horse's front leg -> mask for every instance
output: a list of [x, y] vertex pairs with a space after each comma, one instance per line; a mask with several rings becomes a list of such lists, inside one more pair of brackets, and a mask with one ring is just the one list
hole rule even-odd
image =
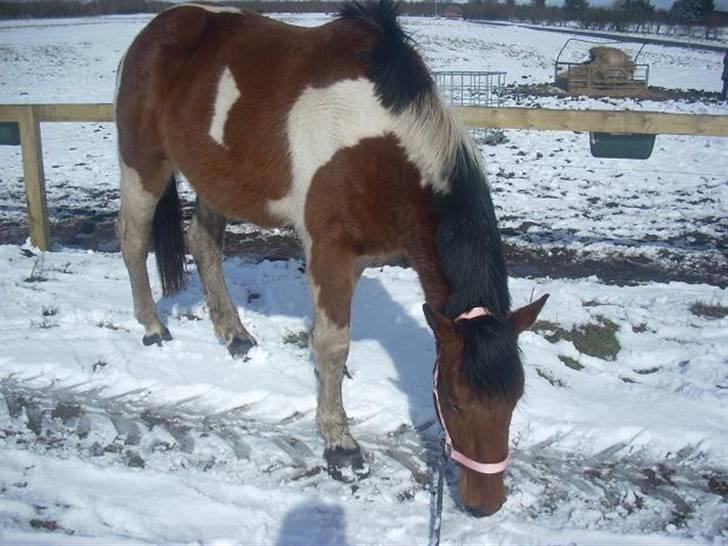
[[[340, 249], [322, 248], [313, 244], [308, 269], [314, 305], [314, 322], [312, 343], [319, 385], [316, 424], [325, 441], [324, 456], [328, 465], [328, 470], [332, 477], [343, 480], [365, 476], [368, 472], [359, 446], [350, 433], [347, 416], [343, 406], [342, 384], [350, 343], [350, 311], [355, 279], [358, 275], [352, 254]], [[353, 470], [353, 476], [348, 475]]]

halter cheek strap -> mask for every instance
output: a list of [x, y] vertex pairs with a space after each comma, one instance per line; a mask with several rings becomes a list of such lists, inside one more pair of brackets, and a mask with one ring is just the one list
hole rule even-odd
[[[497, 474], [505, 471], [510, 461], [509, 455], [503, 460], [497, 463], [481, 463], [470, 458], [455, 449], [444, 419], [439, 396], [439, 357], [434, 368], [433, 387], [433, 392], [437, 414], [444, 432], [444, 447], [446, 454], [456, 462], [469, 469], [482, 474]], [[456, 317], [456, 321], [473, 319], [479, 317], [491, 315], [491, 312], [487, 308], [481, 307], [476, 307]]]

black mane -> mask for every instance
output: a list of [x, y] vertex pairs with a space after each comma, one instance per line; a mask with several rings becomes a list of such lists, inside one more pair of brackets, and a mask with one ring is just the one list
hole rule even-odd
[[[493, 396], [516, 398], [521, 394], [523, 371], [514, 331], [506, 319], [510, 310], [510, 297], [507, 284], [507, 273], [493, 205], [481, 164], [474, 154], [478, 153], [463, 134], [453, 151], [451, 161], [443, 167], [449, 186], [448, 191], [433, 191], [433, 210], [438, 220], [436, 240], [440, 267], [452, 292], [440, 312], [453, 319], [476, 306], [488, 307], [493, 316], [458, 322], [464, 337], [462, 369], [467, 381], [475, 389]], [[363, 3], [355, 2], [345, 5], [340, 14], [342, 18], [363, 20], [376, 29], [382, 36], [369, 54], [367, 76], [374, 84], [379, 98], [384, 105], [395, 113], [400, 113], [412, 105], [422, 104], [421, 99], [436, 93], [434, 82], [410, 38], [397, 22], [398, 8], [392, 0], [382, 0]], [[442, 147], [452, 146], [443, 136]]]
[[451, 293], [441, 311], [452, 319], [476, 306], [487, 307], [493, 315], [457, 322], [464, 338], [462, 369], [466, 379], [471, 386], [492, 396], [516, 399], [520, 396], [523, 383], [523, 369], [514, 331], [507, 319], [510, 308], [507, 272], [493, 204], [481, 165], [473, 155], [467, 144], [463, 143], [458, 150], [450, 174], [450, 193], [434, 193], [434, 211], [439, 221], [437, 232], [437, 244], [440, 266], [450, 286]]
[[402, 28], [397, 21], [399, 13], [398, 5], [391, 0], [363, 2], [356, 1], [345, 4], [340, 12], [339, 16], [344, 19], [357, 19], [368, 23], [381, 33], [381, 37], [373, 50], [369, 52], [368, 66], [366, 76], [374, 83], [377, 94], [383, 105], [396, 113], [400, 113], [411, 104], [424, 95], [434, 90], [434, 83], [425, 64], [415, 49], [411, 38]]

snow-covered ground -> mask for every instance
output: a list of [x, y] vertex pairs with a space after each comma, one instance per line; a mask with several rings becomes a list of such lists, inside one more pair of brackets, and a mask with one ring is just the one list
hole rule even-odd
[[[354, 377], [345, 384], [346, 407], [373, 467], [372, 475], [354, 487], [330, 480], [320, 467], [322, 444], [315, 432], [315, 378], [305, 339], [310, 313], [304, 278], [297, 261], [250, 265], [237, 258], [226, 261], [226, 274], [245, 321], [260, 343], [249, 362], [234, 361], [213, 335], [196, 275], [189, 291], [159, 303], [175, 339], [161, 348], [140, 346], [141, 331], [131, 313], [129, 284], [119, 255], [66, 250], [35, 257], [15, 246], [0, 247], [2, 274], [2, 390], [9, 409], [2, 407], [3, 523], [6, 542], [91, 542], [303, 544], [421, 544], [427, 541], [430, 502], [425, 465], [437, 435], [430, 394], [434, 345], [421, 313], [422, 294], [412, 271], [393, 267], [367, 271], [354, 300], [353, 347], [348, 365]], [[650, 544], [723, 543], [728, 522], [725, 503], [726, 419], [726, 319], [708, 319], [690, 310], [696, 302], [726, 305], [726, 290], [705, 286], [647, 284], [619, 289], [588, 280], [518, 279], [510, 283], [517, 305], [525, 302], [532, 291], [552, 294], [537, 331], [521, 336], [527, 368], [527, 392], [515, 414], [512, 435], [516, 459], [507, 477], [511, 495], [504, 510], [489, 520], [472, 520], [447, 499], [443, 542], [459, 544]], [[602, 332], [607, 348], [565, 338], [588, 324]]]
[[[300, 262], [225, 261], [227, 278], [244, 322], [261, 343], [246, 364], [232, 359], [214, 337], [196, 274], [188, 291], [159, 305], [176, 340], [160, 348], [141, 347], [141, 329], [133, 318], [126, 272], [119, 254], [62, 249], [42, 255], [24, 246], [0, 246], [0, 475], [0, 541], [4, 544], [426, 544], [431, 503], [428, 469], [438, 437], [430, 395], [434, 342], [421, 314], [422, 295], [412, 270], [389, 267], [366, 271], [355, 297], [350, 369], [354, 377], [345, 384], [346, 407], [372, 467], [372, 476], [352, 486], [331, 480], [322, 468], [322, 443], [314, 429], [315, 380], [306, 342], [311, 310]], [[457, 509], [451, 488], [445, 502], [444, 544], [728, 544], [728, 290], [713, 286], [649, 283], [620, 287], [589, 279], [520, 278], [510, 281], [515, 304], [524, 304], [532, 294], [552, 294], [535, 331], [522, 335], [528, 389], [514, 416], [512, 436], [516, 458], [507, 478], [509, 500], [502, 511], [487, 520], [474, 520]], [[728, 150], [724, 139], [659, 136], [652, 159], [641, 162], [591, 159], [585, 134], [507, 131], [505, 144], [481, 145], [504, 233], [521, 245], [558, 245], [607, 256], [617, 252], [660, 258], [665, 252], [725, 264], [728, 202]], [[129, 16], [67, 20], [0, 22], [0, 103], [110, 101], [119, 57], [148, 16]], [[552, 79], [552, 62], [567, 37], [528, 29], [410, 18], [405, 21], [434, 70], [505, 70], [511, 83], [544, 83]], [[54, 216], [114, 211], [118, 206], [114, 129], [110, 124], [54, 124], [43, 127], [49, 205]], [[643, 54], [651, 66], [652, 83], [666, 87], [719, 90], [721, 54], [648, 46]], [[726, 102], [699, 103], [527, 98], [527, 104], [549, 107], [617, 108], [726, 114]], [[0, 146], [0, 215], [10, 219], [25, 214], [19, 150]], [[320, 25], [327, 17], [288, 15], [285, 21]]]

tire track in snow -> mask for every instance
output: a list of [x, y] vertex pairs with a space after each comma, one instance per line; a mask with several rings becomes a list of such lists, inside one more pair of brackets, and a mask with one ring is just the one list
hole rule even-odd
[[[225, 480], [237, 480], [269, 487], [349, 491], [356, 501], [374, 502], [386, 491], [402, 502], [411, 501], [417, 492], [431, 490], [431, 468], [438, 454], [438, 430], [432, 421], [415, 430], [406, 425], [384, 436], [359, 435], [373, 473], [361, 482], [347, 484], [331, 481], [323, 465], [321, 442], [315, 431], [313, 415], [296, 413], [274, 424], [251, 418], [252, 405], [207, 415], [190, 400], [168, 406], [154, 405], [140, 390], [107, 399], [101, 390], [87, 391], [53, 385], [37, 388], [10, 378], [0, 382], [0, 444], [48, 454], [92, 460], [101, 465], [120, 465], [164, 471], [200, 470]], [[629, 528], [713, 539], [723, 536], [727, 525], [728, 477], [726, 470], [709, 466], [698, 448], [689, 446], [660, 460], [648, 460], [624, 441], [590, 457], [558, 449], [558, 443], [568, 435], [562, 432], [530, 447], [517, 449], [507, 480], [510, 492], [508, 506], [511, 516], [538, 522], [555, 515], [586, 521], [589, 529]], [[451, 496], [457, 491], [457, 471], [451, 464], [446, 471]], [[1, 484], [11, 498], [12, 484]]]

